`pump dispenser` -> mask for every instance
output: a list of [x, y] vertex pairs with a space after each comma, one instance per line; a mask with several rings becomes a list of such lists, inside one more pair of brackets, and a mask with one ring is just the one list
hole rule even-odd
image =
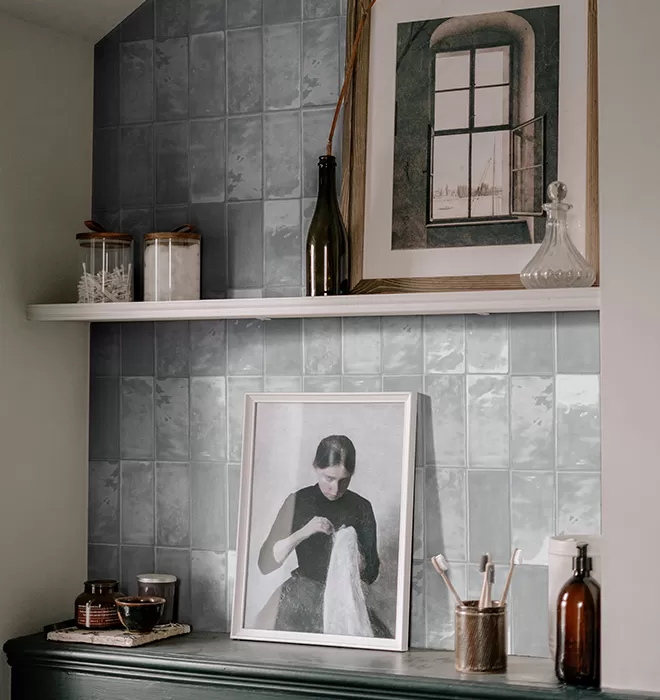
[[559, 680], [569, 685], [589, 687], [600, 687], [600, 585], [591, 577], [592, 559], [587, 554], [588, 544], [577, 544], [578, 555], [573, 558], [574, 575], [561, 590], [557, 606], [557, 624], [556, 675]]

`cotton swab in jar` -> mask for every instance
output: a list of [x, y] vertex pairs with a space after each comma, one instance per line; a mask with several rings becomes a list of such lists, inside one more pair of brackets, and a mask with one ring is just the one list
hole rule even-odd
[[505, 606], [512, 581], [512, 578], [515, 566], [523, 563], [523, 551], [519, 548], [515, 548], [511, 557], [510, 566], [506, 581], [505, 587], [500, 602], [500, 606]]
[[465, 607], [464, 603], [462, 599], [451, 582], [446, 573], [449, 567], [445, 557], [441, 554], [431, 557], [431, 562], [437, 573], [441, 576], [449, 590], [455, 599], [458, 606]]

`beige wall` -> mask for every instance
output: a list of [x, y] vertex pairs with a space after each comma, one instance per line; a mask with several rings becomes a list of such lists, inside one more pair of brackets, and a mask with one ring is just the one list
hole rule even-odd
[[[76, 246], [74, 236], [90, 210], [93, 46], [13, 19], [0, 13], [0, 644], [13, 636], [37, 631], [43, 624], [71, 617], [73, 597], [81, 590], [86, 568], [87, 497], [87, 326], [82, 325], [28, 323], [25, 319], [25, 304], [39, 300], [70, 297], [75, 288]], [[8, 676], [4, 658], [0, 662], [0, 698], [5, 698]]]
[[601, 95], [602, 323], [603, 547], [603, 682], [607, 687], [660, 692], [660, 608], [653, 603], [660, 575], [658, 544], [660, 533], [660, 414], [658, 403], [660, 395], [660, 228], [658, 220], [660, 169], [660, 93], [658, 28], [660, 24], [660, 2], [656, 0], [600, 0]]

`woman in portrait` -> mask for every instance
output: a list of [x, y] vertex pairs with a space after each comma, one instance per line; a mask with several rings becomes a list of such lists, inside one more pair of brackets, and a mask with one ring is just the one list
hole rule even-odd
[[[266, 575], [278, 570], [295, 550], [299, 565], [276, 594], [277, 609], [274, 630], [309, 633], [324, 633], [324, 597], [333, 544], [333, 534], [343, 528], [354, 527], [357, 536], [361, 582], [370, 586], [378, 578], [380, 563], [377, 546], [377, 527], [371, 502], [349, 489], [356, 466], [356, 452], [352, 441], [346, 436], [328, 436], [319, 443], [313, 463], [316, 483], [289, 495], [282, 506], [260, 551], [258, 565], [262, 574]], [[391, 637], [390, 633], [372, 610], [367, 610], [374, 637]]]

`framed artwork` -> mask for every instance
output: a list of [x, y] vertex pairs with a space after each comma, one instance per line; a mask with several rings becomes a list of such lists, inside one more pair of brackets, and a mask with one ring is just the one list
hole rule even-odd
[[[598, 268], [598, 191], [597, 0], [380, 0], [374, 5], [361, 46], [345, 114], [342, 207], [352, 240], [352, 286], [355, 293], [506, 289], [522, 288], [519, 274], [539, 248], [545, 234], [546, 186], [558, 178], [567, 184], [572, 206], [570, 229], [573, 240], [592, 265]], [[348, 0], [348, 47], [369, 0]]]
[[255, 394], [246, 396], [245, 425], [232, 638], [401, 651], [408, 649], [409, 599], [414, 475], [415, 398], [412, 394], [386, 393], [380, 394]]

